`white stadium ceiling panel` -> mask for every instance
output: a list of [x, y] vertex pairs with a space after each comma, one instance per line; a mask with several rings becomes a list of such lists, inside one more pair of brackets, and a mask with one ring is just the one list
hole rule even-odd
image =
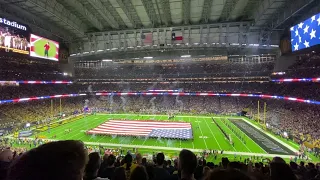
[[254, 10], [259, 6], [257, 5], [263, 1], [261, 0], [248, 0], [246, 5], [243, 11], [242, 12], [241, 18], [242, 17], [244, 19], [252, 19]]
[[214, 0], [204, 0], [202, 8], [201, 17], [201, 23], [208, 23], [210, 16], [212, 12], [211, 10], [212, 8], [211, 9]]
[[[146, 30], [154, 33], [158, 28], [159, 34], [164, 31], [164, 34], [176, 32], [175, 26], [184, 26], [185, 30], [181, 30], [182, 36], [190, 42], [199, 43], [205, 41], [206, 37], [210, 37], [212, 32], [212, 27], [210, 27], [208, 32], [204, 25], [215, 23], [219, 23], [243, 21], [251, 22], [255, 28], [251, 29], [260, 33], [260, 30], [269, 31], [273, 30], [265, 28], [275, 22], [279, 24], [284, 24], [282, 20], [277, 16], [281, 11], [292, 0], [0, 0], [4, 4], [8, 4], [28, 12], [40, 18], [48, 24], [62, 28], [65, 34], [71, 34], [71, 38], [75, 40], [81, 39], [86, 42], [89, 38], [89, 34], [94, 32], [105, 33], [126, 30], [136, 31], [135, 35], [145, 35], [139, 31], [149, 28], [153, 28], [156, 30]], [[125, 34], [120, 33], [121, 39], [117, 41], [113, 39], [108, 46], [114, 47], [116, 43], [121, 48], [120, 46], [141, 43], [141, 40], [131, 40], [127, 42], [125, 39], [131, 33]], [[194, 25], [203, 25], [201, 36], [192, 38], [192, 35], [185, 34], [186, 29], [192, 29]], [[153, 42], [168, 41], [161, 39], [160, 35], [154, 36]], [[218, 39], [225, 39], [227, 43], [229, 38], [223, 38], [224, 34], [220, 34]], [[227, 36], [233, 37], [230, 31]], [[228, 29], [233, 32], [232, 26]], [[304, 1], [313, 1], [311, 0], [301, 0]]]
[[124, 14], [125, 14], [130, 22], [133, 26], [133, 28], [138, 28], [142, 27], [142, 23], [138, 15], [137, 14], [136, 10], [133, 5], [131, 0], [116, 0], [117, 3], [119, 7], [123, 10]]
[[[137, 1], [132, 1], [132, 4], [135, 10], [137, 15], [141, 22], [143, 27], [152, 27], [152, 23], [147, 12], [147, 10], [141, 0], [135, 0]], [[153, 8], [152, 1], [149, 0], [149, 3], [146, 4], [150, 6], [147, 6], [147, 7], [152, 10]]]
[[243, 12], [245, 8], [248, 3], [249, 0], [239, 0], [236, 4], [232, 11], [230, 15], [230, 19], [233, 20], [235, 20], [242, 16], [242, 12]]
[[85, 22], [87, 23], [85, 24], [89, 24], [95, 28], [96, 28], [101, 31], [105, 28], [103, 26], [102, 24], [97, 18], [95, 15], [88, 11], [87, 6], [82, 5], [78, 0], [66, 0], [68, 1], [62, 0], [56, 0], [68, 9], [74, 14], [81, 20]]
[[158, 0], [160, 1], [162, 13], [161, 14], [163, 15], [163, 19], [164, 23], [166, 26], [170, 26], [172, 24], [171, 9], [170, 1], [168, 0]]
[[261, 4], [260, 2], [254, 13], [255, 26], [262, 27], [260, 26], [265, 26], [265, 24], [273, 18], [276, 13], [277, 15], [277, 11], [287, 3], [285, 2], [290, 2], [287, 0], [262, 0]]
[[[141, 4], [142, 3], [144, 7], [144, 11], [146, 12], [147, 17], [149, 20], [151, 24], [151, 27], [154, 27], [160, 24], [161, 24], [161, 22], [159, 18], [159, 14], [161, 13], [157, 12], [158, 11], [158, 7], [159, 7], [156, 2], [155, 0], [141, 0]], [[139, 14], [139, 11], [136, 12]]]
[[71, 32], [76, 36], [79, 37], [83, 37], [86, 30], [86, 25], [82, 23], [82, 21], [73, 14], [62, 5], [55, 0], [32, 0], [18, 1], [10, 0], [12, 1], [7, 1], [13, 3], [14, 3], [19, 6], [26, 10], [35, 14], [41, 17], [45, 17], [50, 20], [63, 27]]
[[95, 10], [102, 18], [105, 21], [109, 24], [112, 28], [117, 29], [119, 28], [119, 24], [118, 23], [111, 14], [103, 5], [100, 0], [89, 0], [91, 1], [87, 1]]
[[216, 22], [217, 21], [220, 19], [223, 9], [225, 5], [225, 1], [217, 0], [213, 0], [212, 7], [211, 5], [211, 10], [210, 21]]
[[50, 38], [51, 39], [58, 41], [60, 40], [71, 41], [73, 37], [73, 35], [65, 31], [61, 31], [61, 29], [57, 26], [50, 24], [39, 17], [27, 11], [24, 11], [20, 8], [16, 6], [8, 5], [9, 4], [2, 5], [3, 1], [0, 1], [0, 10], [2, 15], [8, 18], [14, 19], [19, 22], [23, 22], [27, 24], [31, 27], [33, 32], [41, 36]]
[[225, 2], [221, 15], [220, 19], [223, 21], [228, 21], [230, 20], [230, 16], [232, 12], [235, 8], [237, 4], [240, 0], [225, 0]]
[[119, 25], [120, 27], [118, 28], [122, 29], [126, 27], [126, 25], [123, 20], [120, 16], [116, 10], [112, 5], [109, 0], [101, 0], [102, 5], [110, 14]]
[[126, 9], [124, 9], [121, 7], [120, 6], [118, 2], [116, 1], [118, 0], [109, 0], [112, 6], [117, 12], [123, 21], [125, 23], [126, 27], [130, 28], [134, 28], [134, 22], [131, 20], [130, 15], [128, 18], [128, 12], [127, 14]]
[[196, 24], [200, 22], [202, 17], [203, 6], [204, 4], [204, 0], [191, 0], [190, 16], [190, 20], [192, 24]]
[[[183, 19], [182, 14], [183, 16], [182, 11], [182, 1], [180, 0], [170, 0], [170, 4], [171, 18], [173, 24], [182, 24]], [[189, 1], [189, 0], [185, 0], [187, 1]], [[182, 0], [184, 1], [186, 1], [184, 0]]]

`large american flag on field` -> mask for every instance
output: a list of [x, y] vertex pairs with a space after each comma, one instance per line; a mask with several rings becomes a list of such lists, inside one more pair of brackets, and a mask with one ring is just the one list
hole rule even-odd
[[163, 138], [193, 139], [191, 124], [190, 123], [182, 122], [155, 121], [144, 121], [122, 120], [110, 120], [86, 132], [89, 134], [94, 134], [117, 135], [140, 136], [150, 137]]
[[296, 51], [316, 45], [320, 44], [320, 13], [316, 15], [315, 15], [308, 19], [290, 28], [291, 34], [291, 39], [292, 51]]

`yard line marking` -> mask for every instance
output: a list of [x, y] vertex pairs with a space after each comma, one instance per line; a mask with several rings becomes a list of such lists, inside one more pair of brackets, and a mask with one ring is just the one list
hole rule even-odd
[[206, 124], [208, 127], [212, 135], [217, 143], [217, 144], [219, 147], [221, 151], [222, 149], [214, 134], [211, 129], [207, 122], [207, 119], [205, 119], [203, 120], [207, 123]]
[[[235, 134], [231, 129], [222, 122], [222, 123], [228, 130], [229, 128], [229, 132], [230, 130], [234, 136], [249, 150], [249, 152], [253, 152], [247, 147], [247, 145], [242, 142]], [[220, 121], [222, 120], [220, 119], [219, 119]]]
[[[63, 129], [67, 129], [72, 127], [72, 131], [75, 132], [80, 130], [83, 129], [83, 123], [80, 123], [80, 121], [76, 121], [73, 123], [69, 123], [65, 125], [67, 126]], [[54, 127], [55, 130], [50, 132], [50, 134], [57, 135], [63, 134], [65, 135], [61, 136], [62, 137], [58, 136], [59, 139], [62, 139], [60, 138], [64, 139], [66, 135], [67, 136], [70, 134], [64, 134], [64, 133], [64, 131], [60, 130], [58, 126], [56, 130]], [[91, 122], [90, 124], [97, 123], [95, 122]], [[57, 131], [59, 132], [57, 133], [52, 133], [56, 131]], [[88, 127], [87, 121], [87, 119], [85, 123], [87, 124]], [[79, 134], [78, 132], [76, 135]], [[81, 127], [79, 128], [77, 128], [77, 127]], [[89, 117], [84, 117], [87, 118]], [[75, 129], [74, 127], [75, 127], [76, 127]], [[72, 137], [74, 137], [73, 135]]]
[[[204, 136], [202, 130], [200, 126], [200, 123], [198, 121], [198, 126], [202, 135], [203, 136]], [[202, 138], [205, 144], [206, 148], [207, 149], [208, 149], [207, 142], [206, 144], [205, 138]], [[196, 117], [196, 121], [198, 118], [199, 117]]]
[[[83, 123], [80, 123], [78, 122], [76, 126], [71, 126], [74, 127], [79, 127], [81, 128], [76, 128], [74, 129], [73, 127], [72, 131], [76, 132], [79, 130], [77, 129], [82, 129], [83, 125]], [[84, 123], [85, 123], [87, 127], [91, 127], [91, 125], [95, 124], [93, 123], [98, 123], [94, 121], [90, 121], [88, 124], [88, 120], [84, 120], [86, 121]], [[78, 133], [77, 133], [68, 138], [78, 137], [79, 133], [80, 134], [82, 133], [80, 132]], [[70, 135], [68, 134], [66, 134], [60, 137], [63, 139], [66, 136]], [[104, 121], [102, 122], [97, 125], [95, 126], [97, 126], [102, 123], [106, 121], [107, 121], [104, 117]], [[84, 118], [89, 118], [89, 120], [93, 117], [91, 116], [87, 117]], [[104, 137], [106, 136], [102, 136], [99, 140], [100, 140]], [[64, 132], [62, 130], [60, 134]], [[82, 140], [82, 138], [79, 138], [79, 140]], [[102, 121], [102, 117], [101, 120]]]
[[[71, 136], [67, 138], [71, 138], [70, 139], [76, 136], [77, 138], [79, 134], [82, 134], [82, 132], [78, 132], [80, 133], [77, 133], [72, 136]], [[85, 123], [86, 123], [88, 127], [90, 125], [91, 128], [91, 125], [96, 123], [98, 123], [93, 121], [88, 124], [87, 121], [87, 119]], [[80, 125], [79, 123], [80, 129], [84, 126], [81, 125], [84, 125], [80, 123]], [[73, 129], [72, 131], [77, 131], [78, 128], [76, 128], [76, 130]], [[67, 134], [61, 137], [67, 136], [69, 135]], [[78, 139], [81, 140], [81, 139], [82, 138]], [[75, 126], [77, 127], [79, 126]]]

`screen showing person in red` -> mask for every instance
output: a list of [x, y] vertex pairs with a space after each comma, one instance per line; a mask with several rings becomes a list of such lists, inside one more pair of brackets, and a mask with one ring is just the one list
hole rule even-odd
[[49, 42], [47, 42], [44, 47], [45, 49], [44, 56], [48, 58], [48, 52], [50, 48], [50, 46]]
[[55, 41], [39, 36], [32, 34], [31, 33], [30, 40], [30, 56], [35, 57], [42, 58], [50, 60], [57, 61], [59, 60], [59, 43]]

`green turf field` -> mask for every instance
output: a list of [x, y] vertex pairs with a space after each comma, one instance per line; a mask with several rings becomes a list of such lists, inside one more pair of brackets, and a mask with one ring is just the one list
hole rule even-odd
[[[150, 139], [143, 137], [127, 137], [119, 136], [97, 135], [87, 135], [85, 132], [111, 119], [146, 120], [166, 120], [169, 118], [165, 115], [144, 115], [122, 114], [99, 114], [97, 115], [90, 115], [75, 121], [50, 129], [50, 131], [44, 131], [39, 133], [38, 136], [46, 139], [63, 140], [67, 140], [71, 139], [76, 140], [80, 140], [90, 145], [98, 145], [123, 147], [145, 149], [152, 150], [177, 151], [183, 148], [191, 149], [196, 152], [201, 152], [205, 149], [223, 150], [229, 154], [233, 154], [235, 153], [245, 155], [251, 155], [255, 154], [266, 155], [269, 153], [251, 138], [238, 128], [232, 123], [228, 121], [227, 117], [217, 117], [195, 116], [177, 116], [171, 121], [178, 121], [189, 122], [192, 124], [194, 140], [183, 141], [185, 140], [159, 139]], [[225, 137], [221, 130], [221, 129], [229, 135], [230, 135], [234, 143], [234, 146], [230, 145], [229, 141]], [[236, 134], [243, 134], [246, 143], [243, 143]], [[66, 133], [65, 129], [71, 128], [71, 133]]]
[[[44, 39], [39, 39], [41, 40], [36, 41], [34, 45], [35, 47], [35, 53], [39, 56], [40, 56], [44, 57], [44, 51], [45, 53], [44, 48], [45, 44], [48, 42], [48, 40]], [[48, 52], [48, 58], [55, 58], [56, 52], [57, 50], [55, 44], [52, 42], [50, 40], [49, 42], [50, 48]]]

